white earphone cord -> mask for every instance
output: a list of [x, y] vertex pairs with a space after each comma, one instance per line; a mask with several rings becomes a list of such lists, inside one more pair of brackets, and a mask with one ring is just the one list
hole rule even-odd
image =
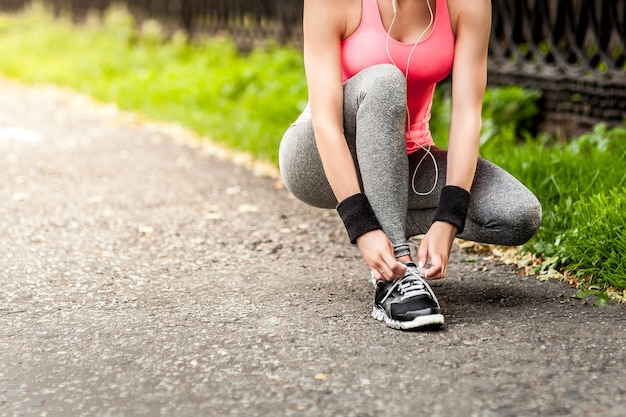
[[[430, 146], [425, 147], [416, 141], [411, 134], [411, 118], [410, 111], [407, 104], [407, 129], [410, 139], [418, 146], [426, 152], [418, 163], [412, 176], [411, 183], [412, 190], [416, 195], [423, 196], [431, 194], [437, 186], [439, 173], [438, 165], [434, 156], [430, 150]], [[433, 162], [435, 173], [435, 178], [432, 188], [427, 192], [420, 192], [415, 189], [415, 178], [420, 167], [427, 155], [430, 156]], [[434, 22], [434, 14], [429, 0], [426, 0], [430, 15], [430, 19], [429, 23], [420, 35], [414, 44], [407, 58], [405, 77], [408, 86], [408, 81], [410, 62], [412, 55], [418, 44], [426, 33], [432, 26]], [[397, 16], [397, 11], [396, 0], [392, 0], [393, 17], [387, 32], [386, 45], [386, 53], [392, 64], [398, 66], [391, 56], [389, 49], [389, 45], [390, 33]]]

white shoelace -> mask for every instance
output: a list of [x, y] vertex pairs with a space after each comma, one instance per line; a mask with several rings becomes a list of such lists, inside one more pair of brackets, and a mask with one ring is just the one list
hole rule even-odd
[[402, 300], [415, 296], [425, 294], [430, 295], [430, 292], [426, 289], [426, 284], [421, 276], [416, 276], [411, 273], [411, 275], [408, 275], [398, 281], [398, 288], [401, 295]]
[[429, 289], [427, 284], [417, 272], [411, 271], [407, 271], [407, 275], [393, 283], [392, 287], [388, 289], [386, 295], [379, 303], [383, 303], [395, 290], [397, 288], [401, 296], [401, 301], [411, 297], [424, 294], [434, 297], [434, 295]]

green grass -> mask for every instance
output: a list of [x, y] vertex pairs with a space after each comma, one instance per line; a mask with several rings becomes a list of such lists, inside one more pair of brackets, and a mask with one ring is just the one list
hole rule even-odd
[[[158, 23], [149, 21], [139, 29], [124, 10], [110, 9], [103, 22], [92, 17], [80, 26], [72, 25], [68, 19], [53, 19], [38, 5], [17, 16], [0, 16], [0, 73], [31, 83], [52, 83], [69, 87], [98, 99], [158, 120], [175, 122], [228, 147], [250, 153], [255, 157], [276, 163], [278, 146], [283, 133], [304, 106], [307, 94], [301, 52], [293, 49], [274, 46], [259, 48], [246, 55], [240, 55], [228, 39], [208, 39], [191, 43], [180, 32], [166, 40]], [[541, 260], [538, 269], [558, 268], [575, 276], [583, 294], [606, 295], [608, 290], [626, 297], [626, 226], [624, 222], [626, 181], [626, 128], [599, 125], [592, 131], [563, 145], [547, 135], [531, 135], [541, 92], [512, 87], [487, 89], [483, 111], [484, 126], [481, 138], [481, 155], [505, 168], [530, 188], [539, 198], [545, 212], [540, 232], [521, 249]], [[450, 97], [446, 84], [437, 90], [432, 112], [431, 130], [438, 145], [445, 147], [450, 114]]]
[[587, 281], [587, 288], [602, 290], [607, 284], [615, 288], [626, 289], [626, 265], [623, 260], [626, 252], [626, 185], [618, 186], [606, 193], [593, 195], [588, 199], [580, 200], [574, 205], [570, 228], [563, 235], [563, 243], [559, 250], [562, 263], [579, 278]]
[[123, 109], [137, 112], [152, 118], [181, 123], [199, 134], [231, 147], [245, 150], [257, 157], [275, 162], [277, 145], [286, 127], [296, 118], [306, 101], [306, 89], [301, 53], [287, 48], [267, 47], [242, 57], [231, 42], [225, 39], [212, 39], [190, 44], [180, 32], [167, 42], [158, 23], [151, 21], [138, 31], [128, 13], [118, 9], [109, 10], [103, 23], [93, 19], [78, 28], [65, 19], [53, 20], [39, 7], [35, 7], [17, 18], [6, 16], [0, 18], [0, 49], [4, 58], [0, 60], [0, 73], [32, 83], [53, 83], [70, 87], [104, 102], [113, 102]]
[[621, 294], [613, 293], [617, 297], [626, 298], [626, 222], [626, 200], [626, 128], [619, 126], [610, 129], [600, 123], [593, 131], [574, 139], [566, 145], [556, 145], [546, 137], [530, 138], [504, 152], [493, 149], [486, 156], [522, 180], [540, 199], [544, 210], [542, 227], [534, 238], [525, 245], [524, 249], [544, 259], [543, 268], [565, 269], [574, 275], [585, 293], [604, 293], [608, 290], [618, 290]]
[[572, 218], [576, 210], [575, 206], [590, 203], [590, 199], [599, 194], [605, 194], [614, 189], [626, 186], [626, 129], [622, 127], [609, 129], [604, 125], [600, 124], [591, 132], [574, 139], [566, 145], [558, 145], [549, 137], [528, 138], [522, 143], [500, 140], [480, 149], [486, 157], [506, 169], [525, 183], [537, 196], [542, 204], [544, 212], [542, 227], [537, 235], [526, 247], [533, 252], [550, 256], [560, 255], [559, 249], [563, 241], [565, 232], [573, 228]]

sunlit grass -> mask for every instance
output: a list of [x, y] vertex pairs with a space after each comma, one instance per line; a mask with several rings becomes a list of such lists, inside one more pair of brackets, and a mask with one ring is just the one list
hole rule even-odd
[[249, 152], [258, 158], [276, 161], [276, 150], [283, 132], [304, 106], [306, 99], [306, 85], [304, 80], [301, 54], [295, 50], [270, 47], [253, 51], [250, 55], [240, 56], [232, 42], [225, 39], [209, 39], [190, 44], [181, 32], [166, 40], [158, 23], [153, 21], [138, 31], [128, 13], [118, 9], [109, 10], [103, 23], [93, 18], [78, 27], [63, 19], [54, 20], [38, 6], [16, 18], [5, 16], [0, 19], [0, 47], [3, 57], [0, 61], [0, 72], [31, 83], [52, 83], [67, 86], [105, 102], [114, 102], [122, 109], [135, 111], [152, 118], [181, 123], [203, 136], [210, 136], [214, 141]]

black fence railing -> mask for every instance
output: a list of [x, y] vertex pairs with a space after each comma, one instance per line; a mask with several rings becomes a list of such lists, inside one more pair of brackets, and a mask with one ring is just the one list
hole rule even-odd
[[[612, 124], [623, 123], [626, 119], [626, 0], [492, 0], [493, 20], [489, 62], [489, 85], [518, 84], [543, 90], [543, 114], [547, 122], [563, 127], [583, 127], [602, 121]], [[170, 28], [183, 28], [193, 36], [207, 36], [225, 34], [233, 38], [242, 50], [247, 50], [270, 38], [284, 44], [301, 45], [302, 0], [42, 0], [57, 13], [69, 11], [79, 21], [89, 10], [104, 11], [113, 3], [124, 3], [137, 19], [158, 19]], [[19, 10], [27, 0], [0, 0], [0, 10]]]
[[543, 93], [543, 109], [546, 117], [561, 127], [589, 125], [602, 120], [611, 124], [625, 122], [626, 115], [626, 1], [622, 0], [493, 0], [493, 26], [490, 47], [489, 82], [493, 85], [519, 84], [540, 89]]

